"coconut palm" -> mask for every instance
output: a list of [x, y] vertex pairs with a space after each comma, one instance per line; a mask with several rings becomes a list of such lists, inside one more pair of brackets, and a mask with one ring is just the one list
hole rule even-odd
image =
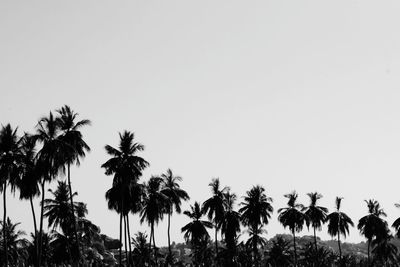
[[250, 191], [247, 191], [244, 200], [241, 204], [242, 207], [238, 210], [241, 215], [241, 220], [244, 225], [249, 227], [250, 232], [251, 240], [253, 240], [252, 246], [253, 252], [253, 261], [258, 263], [257, 259], [258, 255], [257, 240], [260, 240], [259, 235], [264, 232], [262, 229], [265, 224], [268, 224], [270, 218], [273, 211], [272, 202], [272, 198], [266, 196], [265, 189], [261, 186], [257, 185], [252, 187]]
[[309, 199], [310, 197], [310, 202], [309, 206], [304, 208], [304, 213], [306, 217], [306, 223], [307, 227], [312, 226], [313, 228], [314, 239], [314, 243], [315, 251], [317, 251], [317, 245], [316, 230], [320, 231], [323, 223], [325, 222], [328, 210], [327, 208], [320, 206], [317, 205], [317, 201], [322, 198], [322, 194], [317, 193], [319, 192], [314, 192], [312, 193], [308, 193]]
[[[67, 165], [67, 177], [69, 190], [70, 202], [70, 206], [72, 210], [71, 216], [74, 212], [73, 197], [74, 195], [72, 191], [70, 174], [70, 170], [71, 164], [75, 164], [79, 165], [81, 158], [85, 157], [86, 152], [90, 151], [90, 148], [83, 139], [80, 129], [84, 126], [90, 125], [90, 120], [84, 119], [85, 120], [76, 121], [78, 114], [73, 111], [67, 104], [60, 109], [56, 111], [59, 115], [56, 120], [59, 127], [62, 133], [59, 138], [66, 144], [66, 148], [64, 152], [66, 165]], [[75, 240], [77, 248], [78, 256], [78, 261], [80, 257], [80, 253], [77, 230], [76, 220], [74, 216], [73, 220], [74, 232]]]
[[218, 255], [218, 236], [217, 238], [218, 231], [221, 226], [225, 210], [224, 207], [224, 193], [229, 189], [228, 187], [220, 188], [220, 182], [219, 178], [214, 178], [209, 185], [211, 188], [212, 196], [204, 202], [202, 208], [202, 212], [207, 215], [208, 219], [214, 221], [215, 234], [215, 238], [216, 260]]
[[[13, 224], [8, 216], [5, 224], [3, 220], [0, 223], [2, 229], [1, 234], [2, 240], [8, 244], [8, 255], [9, 259], [8, 260], [9, 266], [17, 266], [24, 261], [26, 261], [28, 257], [27, 251], [26, 249], [29, 243], [23, 236], [25, 235], [25, 232], [16, 229], [20, 223]], [[4, 258], [0, 257], [0, 262], [5, 262]], [[6, 246], [0, 246], [0, 250], [1, 249], [5, 250]], [[1, 256], [6, 254], [0, 253]]]
[[359, 221], [357, 227], [362, 235], [367, 239], [368, 246], [368, 250], [367, 252], [368, 256], [367, 263], [370, 267], [370, 251], [372, 242], [374, 238], [378, 239], [382, 236], [386, 234], [387, 223], [380, 217], [385, 217], [387, 216], [383, 209], [380, 206], [379, 202], [375, 200], [371, 199], [365, 201], [368, 207], [368, 214], [362, 217]]
[[355, 227], [354, 226], [354, 224], [350, 217], [346, 214], [340, 211], [341, 203], [341, 202], [343, 198], [339, 197], [336, 197], [336, 211], [333, 212], [328, 215], [326, 219], [328, 223], [328, 232], [332, 237], [337, 236], [338, 241], [339, 255], [339, 261], [341, 261], [342, 255], [340, 237], [342, 234], [345, 238], [349, 233], [349, 226]]
[[[105, 146], [106, 151], [112, 157], [104, 163], [101, 167], [105, 169], [105, 175], [114, 175], [113, 182], [113, 187], [105, 194], [108, 201], [108, 207], [117, 211], [120, 215], [120, 241], [122, 245], [122, 224], [124, 215], [128, 216], [129, 210], [132, 206], [136, 207], [138, 196], [133, 196], [135, 198], [130, 200], [127, 197], [132, 197], [132, 188], [136, 188], [135, 184], [136, 184], [143, 171], [150, 164], [141, 157], [136, 154], [144, 150], [144, 146], [140, 143], [136, 143], [134, 139], [134, 134], [128, 131], [124, 131], [123, 133], [119, 133], [120, 140], [118, 149], [108, 145]], [[119, 263], [121, 266], [122, 260], [122, 249], [120, 246], [120, 252]], [[132, 210], [132, 212], [136, 212], [136, 210]], [[128, 225], [128, 233], [129, 231], [129, 223]]]
[[162, 177], [152, 176], [146, 185], [146, 192], [144, 196], [143, 203], [143, 207], [140, 214], [141, 218], [140, 221], [142, 224], [145, 220], [151, 228], [150, 237], [150, 246], [153, 241], [154, 257], [157, 265], [157, 252], [155, 240], [154, 227], [156, 225], [163, 219], [163, 216], [166, 211], [169, 200], [168, 197], [161, 191], [162, 181], [163, 183]]
[[228, 191], [224, 193], [224, 200], [225, 210], [224, 217], [222, 222], [221, 231], [225, 238], [225, 242], [227, 247], [227, 263], [230, 267], [234, 265], [233, 258], [236, 253], [236, 245], [237, 241], [238, 233], [240, 233], [240, 213], [234, 210], [234, 206], [237, 198], [236, 194], [232, 193], [228, 190]]
[[39, 120], [37, 127], [37, 133], [32, 137], [42, 144], [42, 148], [38, 151], [37, 158], [37, 166], [38, 170], [41, 175], [41, 198], [42, 196], [41, 205], [39, 233], [39, 252], [37, 258], [39, 267], [40, 265], [42, 250], [43, 219], [44, 215], [45, 184], [46, 182], [50, 182], [55, 179], [60, 172], [63, 171], [65, 162], [64, 152], [67, 149], [64, 142], [59, 137], [59, 128], [55, 118], [51, 111], [48, 117], [44, 117]]
[[302, 204], [296, 203], [298, 196], [298, 194], [294, 191], [291, 193], [283, 195], [288, 199], [287, 207], [278, 210], [279, 215], [278, 218], [279, 222], [284, 226], [284, 228], [288, 227], [292, 233], [293, 237], [294, 255], [294, 266], [297, 266], [297, 257], [296, 240], [295, 233], [300, 232], [303, 228], [306, 219], [304, 214], [302, 211], [304, 207]]
[[134, 245], [133, 254], [134, 261], [137, 265], [138, 266], [146, 266], [146, 264], [150, 262], [150, 260], [151, 248], [149, 243], [147, 243], [147, 234], [143, 232], [139, 232], [135, 234], [135, 238], [132, 238], [132, 244]]
[[170, 240], [170, 218], [172, 215], [174, 209], [178, 214], [181, 213], [181, 204], [182, 200], [186, 201], [189, 200], [189, 196], [185, 190], [181, 189], [178, 182], [182, 181], [182, 177], [174, 175], [171, 169], [168, 169], [166, 173], [161, 175], [163, 181], [161, 193], [168, 197], [168, 201], [166, 207], [166, 211], [168, 215], [168, 240], [169, 260], [172, 260], [172, 254]]
[[[7, 217], [6, 193], [7, 185], [11, 185], [11, 191], [15, 191], [15, 185], [21, 171], [21, 166], [23, 157], [21, 151], [21, 140], [17, 134], [17, 129], [13, 129], [11, 125], [7, 124], [6, 126], [2, 126], [0, 133], [0, 179], [1, 185], [0, 190], [3, 194], [3, 222], [5, 222]], [[3, 233], [4, 251], [4, 262], [7, 267], [8, 261], [8, 246], [7, 242], [6, 233]], [[6, 231], [6, 227], [3, 227], [3, 232]]]
[[203, 214], [201, 210], [201, 205], [199, 202], [195, 202], [193, 206], [190, 206], [190, 210], [184, 211], [184, 214], [189, 217], [192, 221], [185, 225], [181, 230], [184, 234], [184, 239], [185, 237], [186, 242], [190, 242], [191, 246], [194, 248], [196, 261], [198, 263], [197, 256], [200, 252], [201, 247], [203, 243], [207, 242], [209, 235], [207, 229], [212, 229], [212, 223], [201, 219]]

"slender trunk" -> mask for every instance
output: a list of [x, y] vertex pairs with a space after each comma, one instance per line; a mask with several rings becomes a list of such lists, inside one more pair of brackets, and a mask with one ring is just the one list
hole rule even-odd
[[34, 228], [34, 246], [36, 254], [37, 256], [38, 254], [38, 246], [37, 233], [37, 228], [36, 217], [34, 208], [32, 196], [30, 196], [29, 201], [30, 199], [30, 204], [33, 218]]
[[39, 241], [38, 247], [39, 247], [37, 256], [38, 266], [41, 266], [42, 247], [43, 243], [42, 245], [43, 226], [44, 208], [45, 190], [45, 181], [44, 178], [41, 184], [42, 193], [41, 210], [40, 221], [39, 238], [38, 243]]
[[4, 250], [4, 256], [5, 262], [4, 262], [6, 267], [8, 266], [8, 247], [7, 243], [6, 226], [6, 215], [7, 211], [6, 206], [6, 193], [7, 179], [4, 179], [3, 192], [3, 212], [4, 210], [3, 217], [3, 232]]
[[121, 267], [122, 265], [122, 243], [123, 245], [122, 240], [122, 220], [123, 214], [121, 210], [120, 217], [120, 239], [119, 237], [120, 242], [119, 255], [119, 266]]
[[217, 235], [218, 231], [217, 222], [215, 225], [215, 249], [216, 249], [215, 253], [215, 257], [216, 265], [219, 265], [217, 264], [218, 260], [218, 244]]
[[342, 255], [341, 247], [340, 236], [340, 232], [338, 232], [338, 241], [339, 255], [339, 261], [341, 261]]
[[129, 254], [129, 258], [132, 265], [133, 265], [132, 253], [131, 242], [130, 228], [129, 219], [129, 214], [126, 215], [127, 224], [128, 238]]
[[128, 249], [127, 246], [127, 230], [126, 215], [124, 215], [124, 246], [125, 250], [126, 262], [126, 266], [129, 266]]
[[293, 235], [294, 251], [294, 266], [296, 267], [297, 265], [297, 256], [296, 245], [295, 230], [292, 230]]
[[73, 201], [73, 195], [71, 183], [70, 174], [70, 163], [68, 163], [67, 166], [67, 173], [68, 183], [70, 198], [70, 203], [71, 207], [72, 215], [74, 230], [75, 239], [77, 252], [77, 259], [79, 263], [80, 261], [80, 247], [78, 238], [77, 227], [77, 222], [75, 216]]
[[150, 233], [149, 247], [150, 249], [149, 253], [150, 259], [148, 260], [150, 260], [149, 264], [151, 265], [149, 266], [153, 265], [153, 262], [151, 260], [151, 251], [152, 243], [153, 233], [153, 229], [151, 226]]
[[[173, 260], [172, 259], [172, 254], [170, 240], [170, 222], [171, 212], [169, 212], [168, 215], [168, 241], [169, 257], [169, 261]], [[171, 262], [167, 262], [168, 264]]]
[[253, 238], [253, 264], [256, 266], [258, 266], [257, 255], [257, 243], [258, 235], [254, 235], [257, 237], [255, 238]]
[[314, 247], [315, 251], [314, 260], [314, 266], [317, 266], [317, 260], [318, 262], [317, 253], [317, 244], [316, 233], [316, 229], [317, 228], [313, 227], [314, 233]]
[[157, 250], [155, 241], [154, 226], [154, 221], [151, 226], [153, 235], [153, 241], [154, 253], [156, 267], [158, 265], [157, 256]]
[[368, 267], [370, 266], [370, 248], [371, 240], [368, 240], [368, 248], [367, 255], [368, 253], [367, 263]]

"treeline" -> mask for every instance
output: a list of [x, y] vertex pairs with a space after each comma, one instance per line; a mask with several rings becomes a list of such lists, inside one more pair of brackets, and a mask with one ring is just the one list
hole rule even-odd
[[[400, 258], [397, 248], [391, 241], [394, 237], [385, 218], [386, 214], [376, 200], [365, 201], [369, 212], [358, 220], [357, 227], [367, 242], [367, 256], [342, 255], [341, 238], [349, 235], [349, 227], [355, 226], [351, 218], [341, 210], [342, 198], [336, 197], [335, 210], [329, 213], [328, 208], [317, 205], [322, 196], [317, 192], [308, 193], [309, 205], [304, 205], [297, 202], [298, 195], [295, 191], [283, 196], [287, 198], [287, 206], [277, 209], [279, 222], [292, 233], [292, 241], [280, 237], [268, 243], [265, 238], [266, 228], [274, 211], [272, 198], [267, 195], [263, 186], [257, 185], [248, 190], [241, 203], [237, 203], [237, 195], [222, 185], [217, 177], [210, 182], [211, 196], [202, 203], [196, 201], [183, 214], [190, 218], [190, 222], [181, 228], [184, 238], [191, 249], [189, 262], [183, 260], [182, 255], [178, 255], [171, 244], [170, 230], [172, 213], [181, 213], [181, 203], [190, 199], [188, 193], [180, 187], [181, 177], [176, 175], [169, 168], [165, 173], [150, 177], [147, 182], [141, 182], [142, 173], [150, 164], [139, 155], [145, 146], [136, 141], [132, 132], [124, 131], [119, 134], [118, 146], [105, 145], [105, 151], [110, 157], [101, 167], [112, 180], [111, 188], [105, 193], [109, 208], [119, 213], [119, 243], [100, 233], [100, 228], [84, 217], [88, 212], [85, 203], [75, 201], [71, 181], [71, 166], [79, 165], [90, 149], [81, 132], [82, 128], [91, 125], [90, 119], [78, 119], [78, 115], [67, 104], [39, 120], [33, 133], [19, 133], [17, 128], [9, 124], [3, 125], [0, 131], [0, 178], [3, 201], [3, 219], [1, 223], [0, 259], [2, 266], [115, 266], [180, 266], [186, 264], [199, 266], [397, 266]], [[19, 194], [20, 200], [29, 200], [33, 223], [33, 232], [30, 240], [23, 238], [24, 233], [16, 230], [16, 225], [7, 216], [7, 190]], [[167, 220], [168, 248], [165, 252], [156, 247], [155, 228], [161, 220]], [[337, 239], [338, 253], [333, 252], [318, 243], [317, 233], [327, 223], [328, 234]], [[131, 214], [139, 214], [141, 223], [146, 223], [149, 228], [149, 237], [144, 233], [131, 234], [129, 219]], [[305, 227], [313, 229], [313, 240], [306, 245], [298, 246], [296, 236]], [[49, 190], [51, 197], [46, 199], [46, 186], [57, 181], [56, 191]], [[400, 236], [400, 217], [392, 225], [396, 236]], [[40, 210], [36, 211], [32, 201], [40, 197]], [[249, 238], [243, 242], [239, 238], [242, 231], [247, 231]], [[45, 218], [51, 231], [44, 232]], [[209, 229], [213, 229], [213, 238], [209, 234]], [[65, 176], [65, 181], [60, 180]]]

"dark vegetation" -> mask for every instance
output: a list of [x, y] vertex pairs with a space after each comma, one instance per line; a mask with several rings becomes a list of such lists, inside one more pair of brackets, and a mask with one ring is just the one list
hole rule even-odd
[[[125, 131], [119, 134], [118, 146], [105, 145], [105, 150], [109, 158], [101, 167], [112, 180], [111, 187], [105, 194], [109, 208], [119, 214], [119, 241], [102, 234], [99, 227], [85, 217], [88, 211], [85, 203], [73, 201], [77, 193], [72, 189], [72, 166], [79, 165], [90, 149], [81, 132], [83, 128], [90, 125], [90, 120], [79, 120], [77, 115], [68, 105], [40, 119], [33, 133], [20, 133], [17, 128], [7, 124], [0, 129], [0, 187], [3, 198], [3, 217], [0, 236], [0, 266], [398, 266], [400, 261], [398, 250], [400, 243], [396, 238], [400, 236], [400, 217], [390, 227], [385, 219], [386, 214], [377, 200], [365, 200], [368, 213], [354, 224], [350, 217], [341, 210], [342, 199], [338, 197], [335, 202], [335, 209], [330, 213], [327, 208], [317, 205], [322, 195], [315, 191], [308, 194], [310, 201], [308, 206], [298, 203], [296, 191], [286, 194], [287, 206], [277, 209], [279, 223], [291, 231], [292, 235], [278, 235], [268, 240], [265, 238], [266, 228], [274, 210], [273, 201], [262, 186], [256, 185], [248, 190], [241, 203], [229, 187], [223, 187], [217, 177], [209, 183], [211, 194], [203, 203], [194, 201], [189, 210], [181, 211], [181, 203], [189, 200], [189, 195], [179, 186], [182, 179], [169, 169], [163, 174], [150, 177], [147, 182], [140, 182], [143, 170], [150, 165], [140, 154], [145, 147], [135, 140], [133, 132]], [[7, 216], [7, 191], [18, 195], [21, 200], [29, 201], [29, 208], [32, 215], [32, 232], [29, 236], [18, 229], [18, 225]], [[171, 216], [181, 212], [191, 220], [181, 227], [186, 244], [175, 244], [170, 238]], [[161, 220], [168, 220], [168, 248], [157, 247], [154, 229]], [[356, 226], [367, 242], [358, 244], [342, 243], [341, 239], [349, 235], [349, 228]], [[147, 224], [149, 233], [135, 232], [128, 221], [131, 214], [139, 214], [142, 224]], [[329, 233], [336, 241], [321, 241], [317, 236], [323, 224], [327, 224]], [[311, 229], [314, 235], [301, 237], [296, 236], [305, 227]], [[34, 198], [41, 198], [40, 210], [35, 210], [33, 203]], [[45, 189], [51, 183], [57, 183], [55, 191]], [[249, 233], [246, 241], [240, 235], [245, 232]]]

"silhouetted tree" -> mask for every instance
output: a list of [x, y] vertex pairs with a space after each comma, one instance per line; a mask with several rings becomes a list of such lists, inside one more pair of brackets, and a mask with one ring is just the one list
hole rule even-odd
[[[17, 134], [17, 129], [13, 129], [10, 124], [5, 125], [7, 126], [2, 126], [0, 133], [0, 177], [1, 187], [0, 189], [3, 194], [3, 222], [5, 222], [7, 218], [7, 207], [6, 200], [7, 190], [7, 185], [11, 185], [11, 191], [14, 191], [16, 182], [19, 177], [21, 170], [21, 165], [23, 160], [23, 156], [21, 152], [21, 140]], [[8, 247], [7, 241], [6, 234], [7, 233], [3, 232], [3, 244], [4, 262], [6, 267], [8, 264]], [[3, 231], [6, 231], [6, 227], [3, 227]]]
[[305, 207], [302, 204], [296, 203], [298, 195], [294, 190], [292, 193], [284, 195], [285, 197], [289, 199], [287, 203], [288, 207], [279, 209], [278, 212], [279, 214], [278, 219], [280, 223], [284, 226], [284, 228], [288, 227], [293, 235], [294, 257], [294, 266], [297, 266], [297, 259], [296, 240], [295, 233], [300, 232], [303, 228], [306, 219], [304, 214], [301, 210]]
[[171, 169], [168, 169], [166, 173], [161, 175], [162, 180], [163, 178], [161, 193], [168, 197], [168, 201], [166, 204], [166, 211], [168, 215], [168, 247], [169, 253], [167, 263], [171, 263], [172, 259], [172, 255], [170, 237], [170, 219], [174, 209], [177, 213], [181, 213], [181, 204], [182, 200], [186, 201], [189, 200], [189, 196], [185, 190], [181, 189], [178, 182], [182, 181], [182, 177], [174, 175]]
[[360, 219], [357, 226], [360, 232], [367, 239], [368, 247], [368, 252], [367, 250], [368, 257], [368, 261], [367, 263], [370, 267], [370, 250], [372, 242], [374, 238], [378, 238], [378, 239], [382, 236], [386, 234], [386, 227], [387, 229], [386, 222], [380, 217], [386, 217], [386, 214], [380, 206], [379, 202], [375, 200], [371, 199], [366, 201], [368, 208], [368, 214]]
[[264, 232], [262, 228], [266, 224], [268, 224], [270, 216], [273, 211], [272, 202], [272, 198], [266, 196], [265, 189], [261, 186], [257, 185], [252, 187], [250, 191], [247, 191], [244, 200], [241, 204], [242, 207], [238, 210], [241, 215], [241, 220], [244, 225], [249, 227], [249, 231], [250, 237], [252, 243], [253, 255], [253, 261], [258, 264], [258, 245], [263, 243], [259, 235]]
[[342, 198], [338, 197], [336, 197], [336, 211], [333, 212], [328, 215], [326, 219], [327, 219], [328, 225], [328, 232], [332, 237], [337, 236], [338, 240], [339, 256], [339, 261], [341, 260], [342, 256], [340, 237], [340, 235], [346, 236], [349, 232], [349, 226], [355, 227], [354, 226], [354, 224], [350, 217], [346, 214], [340, 211], [341, 203]]

